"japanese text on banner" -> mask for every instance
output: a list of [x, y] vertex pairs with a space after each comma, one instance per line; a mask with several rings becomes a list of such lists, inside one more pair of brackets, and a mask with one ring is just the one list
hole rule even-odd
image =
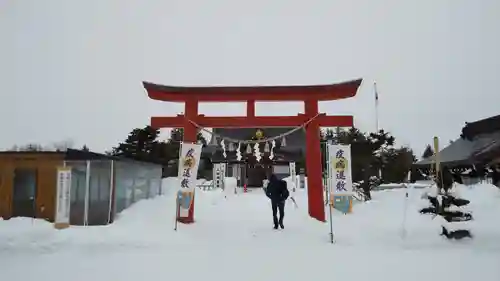
[[351, 167], [350, 163], [351, 159], [351, 153], [349, 145], [331, 145], [333, 146], [329, 149], [331, 162], [333, 165], [333, 184], [331, 192], [335, 195], [352, 195], [352, 186]]
[[201, 145], [197, 144], [181, 143], [181, 156], [179, 160], [179, 171], [180, 187], [182, 191], [194, 191], [196, 184], [197, 175], [200, 157], [201, 151]]
[[185, 143], [181, 143], [181, 150], [179, 162], [179, 172], [178, 176], [180, 181], [180, 189], [178, 192], [178, 198], [179, 206], [178, 217], [189, 217], [189, 210], [193, 202], [194, 198], [194, 193], [196, 186], [197, 175], [200, 158], [201, 153], [202, 145], [198, 144]]
[[70, 220], [70, 206], [71, 198], [70, 200], [71, 178], [71, 168], [62, 167], [58, 168], [57, 175], [57, 193], [55, 223], [60, 223], [69, 224]]

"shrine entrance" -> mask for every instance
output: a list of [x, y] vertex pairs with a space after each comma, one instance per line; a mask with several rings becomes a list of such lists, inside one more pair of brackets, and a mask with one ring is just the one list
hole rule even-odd
[[[323, 113], [319, 113], [318, 102], [345, 99], [355, 96], [362, 80], [360, 79], [337, 84], [305, 86], [210, 87], [180, 87], [159, 85], [147, 82], [142, 82], [149, 96], [153, 100], [185, 103], [185, 109], [184, 114], [171, 117], [151, 117], [151, 126], [155, 128], [184, 128], [184, 142], [196, 142], [199, 128], [254, 128], [277, 127], [305, 127], [306, 143], [306, 166], [308, 201], [308, 210], [310, 216], [322, 222], [326, 221], [324, 206], [324, 199], [322, 175], [322, 159], [320, 145], [320, 127], [353, 127], [353, 116], [329, 116]], [[255, 105], [256, 101], [272, 102], [285, 101], [299, 101], [304, 102], [304, 113], [296, 116], [255, 116]], [[247, 102], [247, 116], [229, 117], [221, 117], [205, 116], [198, 113], [198, 102]], [[188, 217], [178, 219], [183, 223], [194, 223], [194, 202], [192, 202]], [[260, 143], [263, 141], [255, 140], [247, 143]]]
[[267, 178], [270, 173], [272, 173], [272, 166], [268, 165], [254, 164], [250, 164], [245, 167], [246, 169], [246, 184], [249, 188], [256, 187], [262, 187], [263, 181]]

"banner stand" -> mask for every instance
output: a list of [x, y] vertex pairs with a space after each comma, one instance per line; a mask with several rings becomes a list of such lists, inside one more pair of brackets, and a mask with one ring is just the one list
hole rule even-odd
[[180, 187], [178, 191], [177, 200], [178, 209], [176, 213], [176, 220], [182, 223], [194, 223], [194, 196], [196, 188], [198, 170], [202, 147], [202, 144], [181, 142], [179, 151], [178, 176]]
[[351, 164], [351, 145], [330, 144], [330, 142], [327, 146], [327, 153], [328, 157], [327, 162], [327, 190], [329, 202], [330, 214], [330, 235], [331, 243], [334, 243], [333, 233], [332, 210], [334, 208], [345, 214], [352, 212], [352, 200], [353, 190]]

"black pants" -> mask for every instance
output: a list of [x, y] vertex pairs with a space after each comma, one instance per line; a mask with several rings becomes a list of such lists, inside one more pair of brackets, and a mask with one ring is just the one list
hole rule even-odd
[[[275, 226], [281, 225], [283, 224], [284, 214], [285, 205], [285, 201], [272, 201], [273, 221]], [[278, 220], [277, 214], [279, 210], [279, 218]]]

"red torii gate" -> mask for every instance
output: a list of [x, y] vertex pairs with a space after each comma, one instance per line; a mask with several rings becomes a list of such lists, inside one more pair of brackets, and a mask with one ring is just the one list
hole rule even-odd
[[[309, 120], [313, 119], [306, 127], [306, 165], [308, 189], [308, 208], [310, 216], [320, 221], [325, 221], [322, 174], [322, 170], [319, 127], [353, 127], [353, 116], [329, 116], [323, 113], [319, 115], [318, 102], [350, 98], [355, 96], [361, 83], [361, 79], [336, 84], [304, 86], [268, 86], [220, 87], [181, 87], [160, 85], [147, 82], [143, 82], [144, 87], [151, 99], [155, 100], [186, 103], [184, 114], [171, 117], [151, 117], [151, 126], [155, 128], [184, 128], [184, 142], [196, 142], [198, 129], [193, 123], [209, 128], [242, 128], [277, 127], [293, 127], [300, 126]], [[303, 101], [305, 105], [305, 114], [299, 114], [295, 116], [255, 116], [255, 101]], [[247, 102], [247, 117], [209, 117], [198, 113], [198, 102]], [[193, 201], [187, 218], [178, 218], [179, 222], [188, 223], [194, 222], [194, 203]]]

